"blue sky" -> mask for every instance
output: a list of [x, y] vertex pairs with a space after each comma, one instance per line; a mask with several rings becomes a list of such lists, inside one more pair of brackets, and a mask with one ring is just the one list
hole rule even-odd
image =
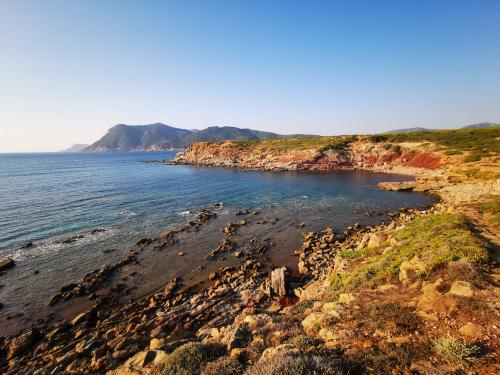
[[448, 128], [484, 121], [500, 122], [500, 1], [473, 0], [397, 1], [237, 1], [55, 1], [0, 0], [0, 152], [58, 150], [76, 142], [91, 143], [116, 123], [141, 124], [160, 122], [183, 128], [202, 128], [215, 125], [227, 125], [286, 133], [342, 134], [349, 133], [368, 133], [413, 126]]

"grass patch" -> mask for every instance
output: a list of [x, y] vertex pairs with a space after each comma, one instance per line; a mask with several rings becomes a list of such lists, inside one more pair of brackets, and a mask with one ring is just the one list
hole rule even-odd
[[489, 213], [493, 215], [493, 221], [499, 223], [500, 223], [500, 196], [495, 196], [483, 203], [480, 207], [480, 212], [485, 213]]
[[[451, 261], [466, 260], [472, 263], [484, 262], [487, 258], [487, 251], [477, 238], [473, 235], [467, 226], [465, 220], [461, 215], [446, 213], [430, 215], [418, 218], [406, 224], [404, 229], [397, 233], [395, 237], [398, 244], [376, 255], [370, 256], [367, 261], [357, 266], [350, 272], [334, 276], [331, 287], [333, 291], [345, 291], [352, 290], [362, 285], [371, 285], [399, 274], [400, 266], [403, 261], [408, 261], [417, 256], [425, 266], [427, 274], [439, 267]], [[362, 254], [359, 250], [358, 255]]]
[[447, 337], [442, 337], [435, 340], [433, 342], [434, 351], [448, 361], [455, 364], [460, 364], [464, 365], [472, 363], [476, 360], [476, 357], [479, 352], [479, 347], [472, 345], [468, 344], [462, 340], [449, 336]]

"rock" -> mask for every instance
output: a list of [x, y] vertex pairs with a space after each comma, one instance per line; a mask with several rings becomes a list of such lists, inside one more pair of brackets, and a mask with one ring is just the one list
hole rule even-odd
[[165, 339], [161, 339], [153, 338], [150, 340], [149, 349], [152, 350], [159, 350], [163, 348], [166, 344], [166, 340]]
[[398, 287], [396, 285], [392, 284], [386, 284], [384, 285], [380, 285], [377, 289], [382, 292], [384, 292], [397, 289]]
[[312, 336], [315, 336], [321, 328], [327, 325], [332, 324], [337, 320], [334, 315], [330, 313], [314, 312], [306, 317], [301, 323], [303, 328], [306, 333]]
[[479, 326], [473, 323], [467, 323], [466, 325], [462, 326], [459, 330], [459, 332], [463, 335], [474, 338], [479, 338], [482, 334], [482, 328]]
[[137, 352], [135, 355], [126, 361], [124, 366], [128, 368], [143, 368], [149, 365], [154, 365], [159, 364], [163, 362], [168, 359], [168, 355], [164, 352], [159, 350], [151, 350], [147, 351]]
[[276, 295], [281, 296], [285, 296], [286, 294], [286, 282], [285, 278], [286, 272], [286, 267], [282, 267], [276, 269], [271, 272], [271, 289]]
[[229, 337], [227, 341], [227, 348], [228, 352], [235, 348], [242, 348], [246, 346], [251, 340], [251, 334], [245, 326], [240, 325], [236, 327]]
[[369, 240], [367, 244], [367, 247], [378, 247], [381, 245], [382, 241], [378, 234], [376, 233], [372, 233], [369, 238]]
[[36, 340], [38, 335], [38, 331], [34, 329], [30, 329], [24, 333], [19, 336], [15, 337], [7, 346], [7, 361], [18, 355], [24, 353], [28, 349], [34, 344]]
[[179, 256], [184, 256], [184, 252], [182, 251], [178, 251], [177, 254]]
[[354, 295], [351, 293], [341, 293], [339, 296], [339, 303], [348, 305], [349, 304], [355, 299]]
[[305, 264], [305, 262], [301, 260], [301, 261], [298, 262], [298, 269], [299, 273], [303, 274], [307, 274], [308, 273], [308, 269]]
[[10, 268], [14, 266], [15, 265], [15, 261], [12, 258], [8, 257], [0, 260], [0, 271], [2, 271]]
[[106, 231], [107, 230], [103, 229], [97, 228], [99, 229], [95, 229], [90, 232], [93, 235], [100, 233], [102, 233]]
[[418, 184], [414, 181], [405, 181], [401, 182], [382, 182], [378, 184], [378, 188], [383, 190], [394, 191], [406, 191], [413, 190], [417, 185]]
[[424, 263], [416, 256], [409, 261], [403, 261], [400, 266], [399, 280], [403, 283], [408, 283], [413, 281], [414, 277], [418, 275], [424, 274], [427, 270]]
[[270, 359], [278, 355], [297, 356], [301, 354], [301, 351], [292, 345], [290, 344], [283, 344], [275, 347], [271, 347], [266, 349], [263, 353], [260, 359], [260, 361], [264, 361], [268, 359]]
[[331, 315], [338, 319], [339, 317], [340, 319], [339, 309], [340, 311], [341, 307], [338, 302], [326, 302], [328, 303], [324, 303], [321, 310], [323, 312]]
[[247, 315], [244, 319], [244, 323], [247, 323], [248, 327], [252, 331], [262, 327], [266, 326], [271, 323], [272, 323], [272, 318], [269, 316], [265, 314], [260, 314], [256, 315]]
[[462, 297], [472, 297], [474, 293], [473, 288], [472, 290], [471, 284], [465, 281], [454, 281], [451, 286], [450, 289], [447, 294], [449, 294]]

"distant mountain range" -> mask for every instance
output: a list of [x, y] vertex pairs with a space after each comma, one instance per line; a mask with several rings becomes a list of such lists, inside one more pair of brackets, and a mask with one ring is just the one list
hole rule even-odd
[[[408, 128], [392, 130], [387, 132], [388, 133], [412, 132], [419, 132], [424, 131], [424, 132], [436, 130], [437, 129], [431, 129], [420, 127], [414, 127], [412, 128]], [[482, 123], [467, 125], [468, 126], [464, 126], [460, 129], [475, 128], [488, 128], [493, 127], [500, 126], [500, 124], [486, 122], [482, 122]]]
[[195, 142], [208, 141], [241, 140], [252, 140], [281, 138], [297, 136], [304, 136], [302, 135], [282, 135], [274, 133], [226, 126], [222, 127], [215, 126], [200, 130], [192, 130], [176, 128], [160, 123], [146, 125], [131, 125], [119, 124], [109, 129], [107, 133], [99, 140], [82, 150], [84, 151], [154, 151], [184, 148]]
[[90, 145], [86, 144], [79, 144], [77, 143], [68, 148], [69, 149], [62, 150], [59, 152], [79, 152], [83, 150], [84, 149]]

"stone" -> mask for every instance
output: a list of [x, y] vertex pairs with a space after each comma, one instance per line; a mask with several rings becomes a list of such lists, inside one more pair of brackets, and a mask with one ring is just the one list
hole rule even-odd
[[83, 312], [79, 314], [71, 321], [71, 323], [73, 326], [78, 324], [86, 320], [87, 318], [87, 312]]
[[286, 267], [282, 267], [276, 269], [271, 272], [271, 289], [276, 295], [281, 296], [285, 296], [286, 294], [286, 282], [285, 278], [286, 274]]
[[323, 312], [331, 315], [338, 319], [340, 316], [339, 311], [341, 307], [337, 302], [326, 302], [328, 303], [324, 303], [321, 310]]
[[301, 323], [303, 328], [306, 333], [312, 336], [316, 335], [319, 330], [323, 327], [327, 325], [333, 324], [337, 319], [333, 314], [320, 312], [313, 312], [307, 316]]
[[7, 257], [0, 260], [0, 271], [2, 271], [10, 268], [14, 266], [15, 265], [15, 261], [11, 258]]
[[246, 346], [250, 342], [251, 338], [251, 334], [245, 326], [240, 325], [235, 328], [228, 338], [227, 343], [227, 348], [228, 352], [235, 348], [241, 348]]
[[482, 334], [482, 329], [479, 325], [472, 323], [469, 322], [460, 328], [459, 331], [462, 335], [467, 336], [473, 338], [477, 338], [481, 336]]
[[474, 293], [473, 288], [472, 290], [471, 284], [465, 281], [454, 281], [451, 286], [450, 289], [447, 294], [449, 294], [462, 297], [472, 297]]
[[306, 266], [304, 261], [299, 261], [298, 264], [298, 269], [299, 273], [303, 274], [307, 274], [308, 272], [308, 268]]
[[184, 252], [182, 251], [178, 251], [177, 254], [179, 256], [184, 256]]
[[301, 351], [292, 345], [290, 344], [283, 344], [275, 347], [271, 347], [266, 349], [263, 353], [260, 359], [260, 361], [264, 361], [268, 359], [270, 359], [280, 354], [282, 355], [286, 355], [297, 356], [301, 354]]
[[399, 280], [403, 283], [408, 283], [412, 282], [415, 275], [419, 275], [424, 274], [427, 270], [424, 263], [416, 256], [409, 261], [403, 261], [400, 266]]
[[35, 343], [38, 333], [35, 329], [30, 329], [19, 336], [10, 341], [10, 342], [7, 346], [7, 361], [14, 357], [24, 352], [28, 349]]
[[125, 362], [125, 367], [132, 368], [143, 368], [149, 365], [153, 365], [158, 364], [164, 362], [168, 358], [168, 354], [162, 351], [158, 350], [147, 350], [149, 351], [144, 351], [136, 353], [136, 354]]
[[380, 285], [377, 289], [382, 292], [384, 292], [397, 289], [398, 287], [396, 285], [392, 284], [386, 284], [384, 285]]
[[166, 343], [165, 339], [152, 338], [150, 341], [149, 348], [151, 350], [159, 350], [163, 348], [163, 345], [164, 347]]
[[367, 247], [378, 247], [380, 246], [382, 241], [377, 233], [372, 233], [369, 238], [369, 240], [367, 244]]
[[351, 293], [343, 293], [339, 294], [339, 303], [347, 305], [351, 303], [355, 298], [353, 294]]
[[248, 315], [243, 319], [244, 323], [246, 323], [249, 329], [253, 331], [257, 329], [268, 325], [272, 323], [272, 318], [269, 316], [265, 314], [259, 314], [257, 315]]

